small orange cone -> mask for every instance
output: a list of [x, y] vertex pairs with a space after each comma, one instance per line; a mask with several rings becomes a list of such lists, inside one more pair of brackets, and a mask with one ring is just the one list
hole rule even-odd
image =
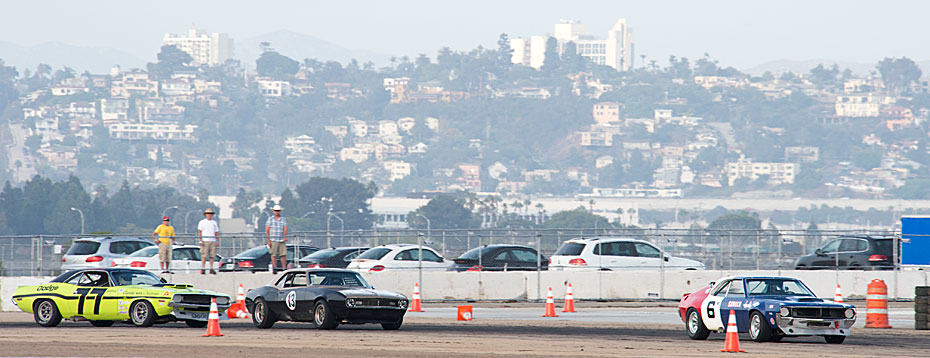
[[214, 336], [224, 336], [220, 333], [219, 316], [218, 311], [216, 303], [216, 298], [212, 298], [209, 316], [208, 315], [208, 319], [207, 332], [201, 336], [207, 337]]
[[233, 304], [228, 307], [226, 311], [227, 317], [231, 319], [236, 318], [248, 318], [249, 316], [247, 309], [245, 305], [245, 297], [243, 285], [239, 284], [237, 296], [237, 301]]
[[720, 352], [746, 352], [739, 348], [739, 343], [738, 330], [736, 322], [735, 310], [730, 310], [727, 329], [726, 332], [725, 347]]
[[839, 303], [844, 303], [841, 287], [838, 283], [837, 286], [835, 294], [834, 302]]
[[457, 306], [458, 310], [457, 311], [457, 320], [460, 321], [471, 321], [473, 318], [472, 306], [470, 305], [465, 305], [461, 306]]
[[555, 311], [554, 301], [553, 298], [552, 289], [553, 288], [549, 287], [546, 302], [546, 307], [545, 314], [541, 317], [558, 317], [558, 316]]
[[574, 301], [572, 288], [572, 284], [570, 283], [569, 282], [566, 292], [565, 302], [565, 306], [563, 310], [560, 312], [574, 313], [576, 312], [574, 308]]
[[420, 292], [418, 283], [416, 283], [414, 288], [412, 301], [410, 307], [407, 311], [414, 312], [424, 312], [422, 308], [421, 303]]

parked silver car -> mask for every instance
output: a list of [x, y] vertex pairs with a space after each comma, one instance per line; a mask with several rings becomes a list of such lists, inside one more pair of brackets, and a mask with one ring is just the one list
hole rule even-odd
[[91, 268], [102, 268], [111, 267], [113, 259], [127, 256], [140, 249], [154, 245], [153, 240], [134, 237], [91, 237], [75, 239], [64, 256], [63, 254], [61, 269], [65, 270]]

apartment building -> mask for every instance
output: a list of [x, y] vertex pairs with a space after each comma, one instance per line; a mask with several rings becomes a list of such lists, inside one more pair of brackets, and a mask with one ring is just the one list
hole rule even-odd
[[179, 49], [189, 54], [193, 59], [192, 65], [197, 66], [205, 65], [210, 66], [221, 64], [233, 57], [233, 42], [226, 33], [208, 33], [202, 30], [190, 29], [187, 34], [175, 34], [165, 33], [163, 40], [163, 45], [174, 45]]

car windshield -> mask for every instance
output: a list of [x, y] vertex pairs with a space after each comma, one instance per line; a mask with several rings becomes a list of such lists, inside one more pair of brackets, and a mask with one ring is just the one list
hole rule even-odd
[[66, 253], [66, 255], [89, 255], [93, 254], [97, 252], [100, 245], [100, 242], [88, 241], [75, 241], [73, 245], [69, 249]]
[[253, 259], [261, 256], [267, 254], [268, 250], [267, 246], [259, 246], [242, 252], [235, 256], [237, 258], [249, 258]]
[[331, 249], [323, 249], [325, 250], [320, 250], [312, 253], [302, 258], [303, 259], [322, 259], [331, 258], [339, 254], [340, 252], [339, 250]]
[[470, 250], [458, 257], [458, 259], [471, 260], [478, 260], [479, 254], [479, 252], [486, 253], [490, 250], [486, 247], [477, 247], [475, 248]]
[[152, 246], [150, 246], [136, 251], [129, 256], [132, 257], [151, 257], [157, 254], [158, 252], [158, 247]]
[[554, 255], [565, 256], [575, 256], [580, 255], [585, 245], [580, 243], [565, 243], [560, 247]]
[[329, 286], [341, 286], [369, 288], [367, 283], [358, 273], [352, 272], [329, 272], [324, 271], [320, 272], [309, 272], [309, 281], [310, 285]]
[[162, 283], [158, 277], [150, 272], [138, 270], [118, 270], [116, 271], [111, 271], [111, 275], [116, 285], [153, 285]]
[[362, 259], [379, 260], [383, 257], [388, 253], [391, 252], [391, 249], [385, 248], [375, 248], [367, 251], [357, 257], [358, 259]]
[[797, 280], [789, 279], [746, 279], [750, 296], [771, 295], [786, 296], [815, 296], [804, 284]]

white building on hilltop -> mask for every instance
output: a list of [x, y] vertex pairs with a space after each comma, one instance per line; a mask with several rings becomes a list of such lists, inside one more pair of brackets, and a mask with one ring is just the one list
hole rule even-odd
[[[633, 65], [633, 38], [632, 31], [627, 24], [626, 19], [620, 18], [607, 33], [607, 39], [599, 39], [588, 33], [586, 26], [575, 20], [562, 20], [555, 25], [553, 37], [558, 41], [558, 50], [561, 55], [565, 50], [569, 42], [574, 42], [577, 53], [594, 63], [611, 67], [619, 71], [629, 71]], [[525, 65], [539, 69], [545, 61], [546, 36], [530, 36], [530, 37], [510, 39], [510, 44], [512, 51], [512, 63]]]
[[163, 45], [174, 45], [179, 49], [189, 54], [193, 59], [192, 65], [196, 66], [205, 65], [212, 66], [223, 63], [233, 57], [233, 42], [226, 33], [215, 33], [209, 34], [203, 30], [190, 29], [187, 34], [175, 34], [165, 33], [163, 40]]

